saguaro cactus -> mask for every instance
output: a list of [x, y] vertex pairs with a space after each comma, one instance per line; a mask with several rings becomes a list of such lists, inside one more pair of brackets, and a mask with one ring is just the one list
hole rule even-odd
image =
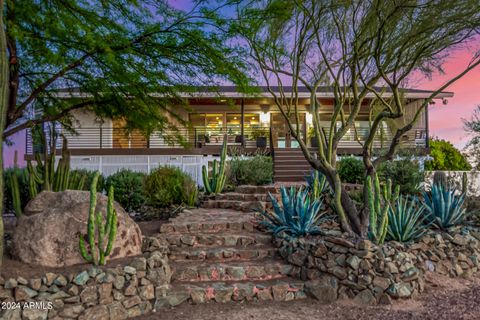
[[221, 154], [220, 162], [219, 166], [217, 160], [214, 160], [213, 164], [212, 173], [211, 177], [209, 177], [208, 166], [202, 165], [202, 176], [205, 189], [207, 194], [215, 194], [220, 193], [223, 191], [226, 179], [226, 166], [227, 144], [227, 137], [225, 134]]
[[[106, 220], [104, 224], [102, 212], [95, 213], [97, 198], [97, 189], [96, 191], [97, 182], [100, 174], [98, 171], [93, 178], [90, 190], [90, 204], [87, 228], [87, 235], [90, 254], [87, 250], [83, 235], [80, 233], [79, 240], [79, 246], [81, 255], [88, 263], [92, 263], [95, 265], [104, 265], [106, 261], [105, 259], [110, 255], [116, 237], [117, 229], [117, 214], [113, 204], [114, 196], [114, 191], [113, 186], [109, 187]], [[95, 237], [95, 229], [97, 232], [97, 237]]]
[[392, 183], [389, 178], [385, 186], [381, 187], [378, 176], [375, 173], [374, 177], [373, 186], [371, 177], [367, 176], [365, 184], [365, 188], [367, 188], [368, 206], [370, 217], [370, 231], [369, 233], [371, 240], [378, 244], [383, 244], [387, 232], [388, 222], [388, 212], [393, 203], [399, 196], [400, 189], [398, 185], [392, 194]]

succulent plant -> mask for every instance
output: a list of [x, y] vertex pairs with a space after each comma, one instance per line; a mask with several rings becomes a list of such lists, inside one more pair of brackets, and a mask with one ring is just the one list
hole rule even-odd
[[293, 186], [289, 189], [283, 187], [280, 189], [282, 206], [280, 205], [276, 198], [269, 193], [269, 196], [273, 206], [273, 212], [265, 211], [261, 212], [262, 216], [267, 218], [260, 222], [276, 235], [283, 233], [291, 237], [299, 237], [311, 234], [318, 234], [320, 230], [319, 224], [323, 221], [322, 217], [323, 213], [321, 210], [323, 206], [323, 201], [322, 197], [318, 198], [313, 198], [309, 193], [307, 189], [302, 189], [296, 190]]
[[317, 170], [311, 170], [310, 175], [306, 177], [307, 187], [309, 191], [315, 199], [321, 196], [322, 194], [330, 192], [330, 187], [326, 178], [322, 173]]
[[395, 204], [390, 207], [388, 213], [388, 218], [387, 239], [402, 242], [408, 242], [417, 239], [423, 235], [427, 229], [423, 222], [426, 220], [425, 205], [419, 201], [417, 197], [413, 197], [410, 201], [407, 197], [399, 197], [395, 203]]
[[429, 214], [426, 219], [434, 226], [440, 229], [446, 230], [448, 228], [462, 223], [466, 216], [466, 210], [463, 206], [465, 199], [465, 193], [457, 194], [457, 189], [445, 187], [440, 183], [436, 184], [434, 183], [430, 191], [424, 193], [424, 201], [426, 210]]
[[214, 160], [213, 165], [211, 176], [209, 177], [208, 166], [202, 165], [202, 175], [204, 187], [207, 194], [217, 194], [222, 192], [224, 188], [226, 180], [226, 168], [227, 144], [227, 136], [225, 134], [222, 148], [219, 167], [217, 161], [218, 160]]

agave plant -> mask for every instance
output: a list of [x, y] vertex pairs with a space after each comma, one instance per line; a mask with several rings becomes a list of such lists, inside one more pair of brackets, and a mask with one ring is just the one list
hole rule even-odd
[[325, 193], [329, 193], [331, 189], [326, 178], [322, 173], [317, 170], [311, 170], [310, 175], [306, 177], [307, 187], [308, 191], [312, 194], [314, 198], [318, 198], [319, 197], [323, 194]]
[[284, 187], [280, 188], [282, 205], [280, 205], [275, 197], [269, 194], [273, 207], [273, 212], [269, 212], [265, 211], [260, 213], [266, 218], [260, 223], [265, 226], [276, 235], [282, 232], [291, 237], [299, 237], [311, 234], [317, 234], [321, 231], [319, 225], [322, 221], [322, 214], [321, 209], [323, 206], [323, 202], [322, 198], [312, 198], [308, 190], [300, 188], [298, 191], [293, 187], [289, 189]]
[[425, 205], [420, 202], [416, 196], [410, 200], [403, 197], [399, 197], [394, 206], [389, 208], [388, 215], [387, 239], [402, 242], [408, 242], [417, 239], [423, 235], [427, 229], [423, 222], [426, 220], [425, 209]]
[[465, 192], [457, 196], [455, 188], [447, 188], [440, 184], [433, 184], [430, 192], [424, 192], [424, 199], [426, 210], [429, 214], [426, 219], [436, 227], [444, 230], [452, 226], [462, 223], [466, 215], [466, 210], [463, 206], [465, 199]]

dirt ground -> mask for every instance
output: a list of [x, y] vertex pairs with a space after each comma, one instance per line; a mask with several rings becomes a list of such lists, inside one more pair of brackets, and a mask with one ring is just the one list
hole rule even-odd
[[332, 320], [336, 319], [347, 320], [398, 320], [417, 319], [448, 320], [473, 320], [480, 319], [480, 273], [469, 279], [456, 279], [435, 275], [428, 275], [426, 289], [420, 296], [410, 300], [394, 301], [393, 305], [385, 306], [363, 307], [354, 305], [350, 302], [342, 301], [331, 304], [321, 304], [312, 299], [288, 302], [256, 302], [240, 304], [230, 303], [225, 304], [211, 303], [200, 305], [184, 304], [178, 307], [153, 313], [151, 315], [137, 318], [139, 320], [152, 320], [156, 319], [167, 320], [248, 320], [252, 319], [271, 320], [305, 320], [309, 319], [322, 320]]

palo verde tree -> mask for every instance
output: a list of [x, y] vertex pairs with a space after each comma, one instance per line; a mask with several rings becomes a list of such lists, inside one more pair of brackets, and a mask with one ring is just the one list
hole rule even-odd
[[[249, 46], [252, 66], [261, 74], [273, 97], [277, 108], [285, 118], [290, 130], [311, 166], [325, 175], [334, 193], [333, 203], [343, 229], [353, 235], [366, 238], [369, 224], [368, 202], [359, 211], [344, 189], [336, 168], [336, 157], [339, 143], [348, 132], [355, 131], [362, 105], [371, 103], [369, 126], [361, 145], [365, 176], [374, 177], [378, 165], [393, 158], [403, 136], [411, 129], [432, 100], [450, 85], [480, 64], [480, 55], [476, 53], [466, 67], [421, 102], [412, 116], [406, 117], [407, 100], [402, 89], [414, 73], [429, 76], [441, 70], [443, 62], [453, 49], [470, 41], [480, 30], [480, 13], [477, 0], [400, 1], [388, 0], [377, 1], [325, 0], [263, 0], [259, 1], [237, 1], [235, 5], [239, 16], [231, 22], [232, 32]], [[301, 137], [299, 91], [301, 85], [310, 93], [309, 110], [312, 114], [314, 131], [319, 147], [318, 152], [311, 152]], [[385, 148], [374, 154], [374, 142], [384, 123], [396, 122]], [[320, 116], [320, 111], [327, 109], [317, 93], [320, 86], [327, 86], [334, 95], [332, 113], [325, 116]], [[325, 120], [331, 125], [321, 127]]]
[[465, 131], [469, 134], [471, 138], [467, 145], [467, 148], [472, 159], [475, 163], [475, 169], [480, 169], [480, 110], [480, 105], [477, 105], [472, 114], [471, 119], [463, 119]]
[[[194, 3], [190, 11], [176, 10], [163, 0], [80, 0], [74, 1], [52, 0], [37, 1], [31, 0], [7, 0], [1, 3], [2, 19], [1, 66], [1, 94], [0, 135], [3, 141], [21, 130], [47, 122], [58, 121], [67, 126], [72, 123], [70, 116], [73, 110], [88, 108], [96, 112], [99, 117], [125, 118], [127, 128], [135, 128], [147, 133], [165, 130], [173, 131], [172, 138], [179, 138], [174, 126], [169, 119], [176, 119], [182, 124], [176, 112], [167, 107], [173, 103], [179, 106], [183, 101], [179, 94], [200, 85], [213, 85], [226, 80], [242, 85], [247, 82], [239, 52], [229, 45], [203, 15], [205, 3]], [[64, 99], [74, 92], [81, 93], [76, 99]], [[36, 112], [31, 112], [34, 104]]]

